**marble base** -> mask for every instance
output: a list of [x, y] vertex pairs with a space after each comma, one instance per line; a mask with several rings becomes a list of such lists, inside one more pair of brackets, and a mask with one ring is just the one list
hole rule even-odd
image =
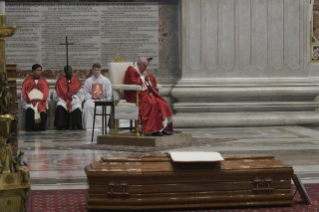
[[221, 78], [217, 79], [209, 78], [203, 80], [195, 78], [191, 79], [183, 79], [172, 89], [172, 96], [179, 100], [174, 105], [174, 109], [177, 113], [174, 117], [174, 127], [198, 128], [205, 127], [227, 127], [250, 126], [267, 126], [288, 125], [319, 124], [319, 115], [318, 111], [319, 105], [318, 98], [319, 94], [318, 85], [318, 79], [300, 78], [292, 78], [288, 79], [278, 78], [267, 79], [263, 78], [235, 78], [231, 79]]
[[251, 112], [226, 112], [224, 113], [179, 113], [174, 116], [174, 127], [195, 128], [223, 127], [229, 127], [252, 126], [267, 126], [290, 125], [304, 125], [319, 124], [319, 113], [315, 112], [255, 112], [257, 113]]
[[163, 136], [159, 137], [151, 136], [143, 136], [139, 137], [129, 136], [123, 136], [105, 135], [97, 136], [97, 144], [119, 145], [143, 146], [159, 147], [162, 146], [178, 145], [179, 144], [188, 143], [192, 141], [192, 135], [189, 133], [182, 132], [184, 133], [174, 133], [173, 135], [169, 136]]

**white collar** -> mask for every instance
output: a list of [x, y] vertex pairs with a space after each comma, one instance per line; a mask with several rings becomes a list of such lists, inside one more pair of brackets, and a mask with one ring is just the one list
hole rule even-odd
[[93, 79], [102, 79], [102, 75], [100, 74], [98, 78], [96, 78], [93, 74], [92, 77]]
[[137, 65], [137, 62], [135, 62], [131, 65], [141, 76], [141, 73]]

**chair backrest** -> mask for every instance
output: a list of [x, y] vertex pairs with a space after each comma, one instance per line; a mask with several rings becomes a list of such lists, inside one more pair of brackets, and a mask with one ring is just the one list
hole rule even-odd
[[[128, 67], [134, 63], [132, 62], [117, 62], [115, 63], [110, 63], [108, 64], [110, 76], [110, 78], [112, 85], [117, 85], [124, 84], [124, 79], [125, 73]], [[118, 100], [125, 99], [124, 95], [124, 91], [120, 90], [121, 91], [113, 91], [113, 94], [114, 100]]]

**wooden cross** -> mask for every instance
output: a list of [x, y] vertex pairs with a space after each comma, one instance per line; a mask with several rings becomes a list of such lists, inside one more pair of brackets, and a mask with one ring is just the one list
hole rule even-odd
[[67, 63], [67, 67], [69, 65], [68, 60], [68, 46], [70, 45], [74, 45], [74, 43], [68, 43], [68, 38], [66, 35], [66, 43], [59, 44], [62, 45], [66, 45], [66, 49]]

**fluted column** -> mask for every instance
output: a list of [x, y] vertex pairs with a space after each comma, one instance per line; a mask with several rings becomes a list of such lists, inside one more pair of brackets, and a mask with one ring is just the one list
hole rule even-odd
[[177, 112], [174, 125], [180, 127], [195, 127], [234, 126], [288, 124], [319, 123], [319, 117], [316, 111], [318, 104], [315, 98], [318, 94], [318, 83], [308, 76], [307, 39], [307, 26], [308, 0], [181, 0], [182, 16], [181, 20], [182, 30], [182, 78], [172, 91], [172, 95], [179, 101], [173, 105]]

